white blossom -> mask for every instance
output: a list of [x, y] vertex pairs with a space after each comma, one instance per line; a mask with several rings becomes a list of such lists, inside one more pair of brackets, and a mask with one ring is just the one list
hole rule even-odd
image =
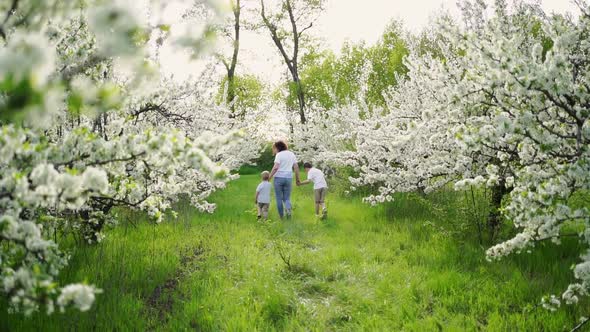
[[81, 311], [85, 311], [89, 310], [94, 302], [95, 298], [95, 294], [101, 292], [92, 286], [80, 284], [72, 284], [65, 287], [61, 290], [61, 294], [57, 297], [56, 304], [61, 308], [59, 309], [63, 312], [66, 307], [70, 305], [73, 305]]

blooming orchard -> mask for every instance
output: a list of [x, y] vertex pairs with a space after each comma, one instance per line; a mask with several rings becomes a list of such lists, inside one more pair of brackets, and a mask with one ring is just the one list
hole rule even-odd
[[[157, 65], [149, 59], [146, 46], [152, 34], [168, 27], [158, 24], [149, 26], [126, 1], [89, 1], [83, 5], [74, 1], [24, 1], [17, 1], [10, 7], [0, 6], [7, 18], [0, 27], [3, 42], [0, 48], [0, 212], [0, 291], [7, 296], [13, 310], [31, 313], [43, 306], [48, 313], [72, 306], [84, 311], [90, 308], [99, 289], [91, 285], [75, 284], [58, 287], [54, 279], [67, 262], [67, 257], [49, 237], [58, 234], [70, 234], [82, 241], [90, 243], [102, 241], [104, 228], [116, 223], [115, 206], [143, 210], [156, 222], [162, 221], [171, 205], [182, 195], [186, 195], [196, 207], [211, 212], [215, 205], [206, 202], [207, 196], [230, 179], [229, 170], [254, 157], [257, 149], [243, 149], [241, 154], [226, 152], [235, 151], [243, 129], [239, 123], [232, 122], [220, 109], [212, 110], [198, 98], [196, 86], [178, 86], [158, 77]], [[199, 46], [198, 35], [181, 36]], [[147, 82], [159, 81], [163, 82], [152, 87]], [[203, 116], [218, 111], [215, 118]]]
[[[229, 172], [257, 156], [261, 141], [274, 134], [263, 125], [277, 119], [266, 112], [282, 106], [270, 98], [241, 118], [233, 116], [227, 105], [217, 105], [199, 80], [181, 84], [158, 73], [158, 48], [164, 43], [186, 47], [195, 55], [208, 43], [207, 21], [189, 34], [174, 34], [158, 14], [168, 2], [153, 1], [149, 20], [127, 1], [48, 1], [20, 0], [1, 5], [0, 50], [0, 292], [9, 299], [12, 310], [28, 314], [43, 307], [48, 313], [72, 307], [88, 311], [100, 289], [86, 284], [57, 285], [55, 279], [68, 260], [52, 238], [70, 235], [82, 243], [101, 242], [105, 229], [116, 224], [118, 207], [145, 211], [154, 222], [163, 221], [174, 203], [183, 196], [204, 212], [215, 208], [206, 198], [233, 177]], [[370, 68], [363, 70], [358, 98], [345, 107], [326, 110], [308, 101], [305, 124], [298, 124], [299, 113], [290, 121], [290, 128], [273, 125], [273, 131], [284, 131], [304, 160], [352, 168], [351, 187], [367, 186], [377, 189], [365, 199], [374, 205], [391, 200], [396, 192], [431, 192], [452, 183], [456, 189], [491, 186], [494, 210], [489, 218], [496, 226], [502, 218], [518, 228], [516, 236], [488, 249], [487, 256], [491, 261], [515, 252], [530, 251], [540, 240], [558, 243], [563, 236], [578, 238], [584, 248], [573, 270], [575, 281], [559, 296], [552, 295], [542, 302], [548, 308], [575, 303], [590, 290], [590, 211], [577, 199], [590, 193], [590, 7], [579, 0], [580, 18], [546, 14], [535, 5], [517, 1], [510, 5], [504, 0], [496, 0], [492, 9], [480, 0], [463, 2], [463, 26], [444, 17], [432, 31], [428, 49], [414, 41], [395, 85], [384, 97], [384, 106], [365, 105]], [[216, 14], [222, 8], [212, 2]]]

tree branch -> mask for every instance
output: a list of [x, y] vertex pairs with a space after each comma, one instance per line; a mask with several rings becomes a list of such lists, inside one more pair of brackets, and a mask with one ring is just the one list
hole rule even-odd
[[573, 328], [570, 332], [574, 332], [579, 330], [586, 324], [590, 321], [590, 318], [585, 318], [585, 319]]
[[281, 40], [278, 35], [276, 26], [271, 22], [266, 15], [265, 9], [264, 0], [260, 0], [261, 6], [261, 14], [263, 22], [268, 29], [271, 35], [272, 40], [277, 47], [285, 62], [288, 67], [290, 72], [292, 73], [294, 72], [293, 65], [293, 60], [289, 58], [285, 50]]
[[10, 8], [6, 14], [5, 18], [0, 26], [0, 35], [5, 41], [7, 37], [5, 30], [5, 26], [8, 21], [10, 18], [16, 11], [18, 7], [19, 0], [13, 0]]

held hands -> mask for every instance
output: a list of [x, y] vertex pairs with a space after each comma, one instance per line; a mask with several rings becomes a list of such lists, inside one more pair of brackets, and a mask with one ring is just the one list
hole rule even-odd
[[300, 180], [298, 179], [297, 178], [296, 183], [297, 186], [301, 186], [302, 184]]

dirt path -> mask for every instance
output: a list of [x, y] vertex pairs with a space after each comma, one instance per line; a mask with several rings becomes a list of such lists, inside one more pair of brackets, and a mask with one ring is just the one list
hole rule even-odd
[[[182, 250], [180, 257], [180, 263], [178, 268], [172, 276], [168, 278], [165, 282], [157, 286], [146, 300], [146, 304], [148, 313], [157, 317], [158, 326], [165, 326], [169, 318], [169, 314], [172, 310], [175, 302], [179, 296], [177, 289], [184, 279], [200, 268], [200, 263], [204, 260], [206, 252], [205, 248], [200, 243], [198, 246]], [[150, 326], [150, 330], [155, 330], [155, 326]]]

